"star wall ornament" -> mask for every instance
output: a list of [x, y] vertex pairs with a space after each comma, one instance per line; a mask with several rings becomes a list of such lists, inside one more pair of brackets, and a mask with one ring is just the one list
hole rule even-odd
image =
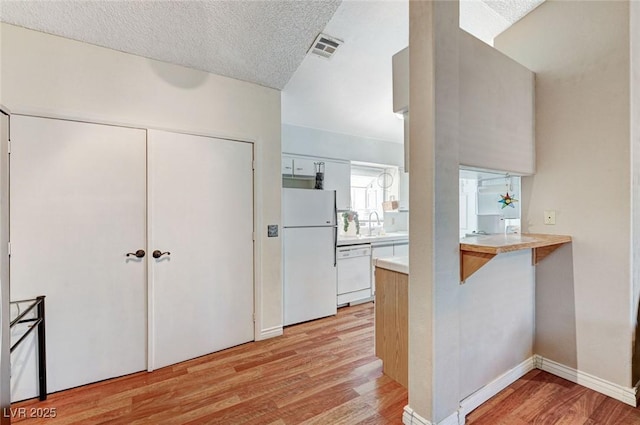
[[502, 204], [501, 209], [503, 209], [508, 206], [515, 208], [515, 207], [514, 203], [519, 201], [518, 200], [510, 196], [508, 192], [507, 191], [506, 195], [500, 195], [501, 199], [498, 202]]

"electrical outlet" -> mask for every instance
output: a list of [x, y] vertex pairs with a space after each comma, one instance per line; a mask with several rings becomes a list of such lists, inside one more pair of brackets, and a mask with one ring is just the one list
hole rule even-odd
[[268, 225], [268, 237], [277, 237], [278, 235], [278, 225]]
[[554, 210], [545, 210], [544, 213], [544, 224], [547, 225], [555, 225], [556, 223], [556, 211]]

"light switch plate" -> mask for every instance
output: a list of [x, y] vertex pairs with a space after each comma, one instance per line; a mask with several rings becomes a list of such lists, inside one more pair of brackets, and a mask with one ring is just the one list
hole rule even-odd
[[278, 225], [268, 225], [268, 237], [278, 237]]
[[545, 210], [544, 213], [544, 224], [547, 225], [555, 225], [556, 223], [556, 211], [554, 210]]

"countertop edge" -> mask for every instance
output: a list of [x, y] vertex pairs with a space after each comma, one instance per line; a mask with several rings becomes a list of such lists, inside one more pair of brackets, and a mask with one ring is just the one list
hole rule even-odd
[[344, 246], [356, 245], [371, 244], [381, 244], [388, 243], [409, 242], [409, 235], [393, 235], [391, 236], [384, 236], [364, 237], [360, 239], [354, 238], [346, 239], [342, 239], [338, 238], [337, 243], [337, 247]]
[[[479, 237], [475, 243], [470, 243], [460, 242], [460, 250], [463, 251], [496, 254], [515, 251], [525, 249], [539, 248], [544, 247], [563, 244], [572, 242], [572, 237], [567, 235], [539, 234], [522, 234], [521, 236], [534, 239], [525, 242], [505, 243], [500, 245], [490, 244], [482, 244], [483, 237]], [[485, 240], [492, 237], [488, 235]]]
[[409, 274], [409, 270], [408, 257], [388, 257], [386, 258], [379, 258], [375, 260], [375, 266], [379, 268], [404, 274]]

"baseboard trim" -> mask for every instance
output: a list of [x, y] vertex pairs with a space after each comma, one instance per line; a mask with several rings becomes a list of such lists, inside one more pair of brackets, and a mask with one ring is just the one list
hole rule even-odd
[[[534, 356], [532, 356], [484, 386], [461, 401], [460, 406], [459, 413], [462, 418], [497, 394], [526, 374], [535, 368]], [[464, 419], [459, 423], [464, 424]]]
[[464, 425], [466, 416], [471, 412], [533, 369], [539, 369], [577, 384], [593, 390], [637, 408], [640, 392], [640, 381], [634, 388], [629, 388], [618, 385], [584, 372], [566, 366], [538, 355], [534, 355], [497, 378], [461, 401], [459, 410], [437, 424], [431, 422], [421, 417], [408, 404], [404, 409], [402, 419], [404, 425]]
[[593, 390], [635, 407], [637, 407], [638, 387], [632, 388], [624, 387], [610, 382], [595, 376], [561, 364], [538, 355], [537, 354], [535, 362], [537, 368]]
[[257, 340], [263, 340], [283, 335], [283, 327], [281, 326], [276, 326], [274, 327], [268, 328], [261, 330], [261, 331]]
[[456, 411], [443, 420], [437, 423], [439, 424], [436, 425], [460, 425], [460, 415], [459, 411]]
[[404, 425], [459, 425], [459, 415], [458, 410], [443, 420], [436, 424], [431, 422], [417, 414], [411, 407], [407, 405], [404, 408], [402, 420]]

